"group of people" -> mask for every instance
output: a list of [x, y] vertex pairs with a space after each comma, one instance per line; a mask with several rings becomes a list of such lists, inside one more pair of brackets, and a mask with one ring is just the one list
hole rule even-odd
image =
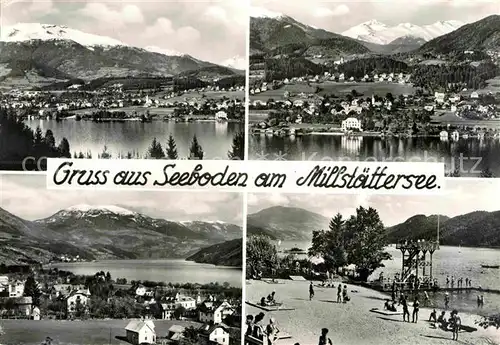
[[[349, 301], [350, 299], [347, 289], [347, 285], [342, 286], [340, 282], [337, 288], [337, 303], [345, 303]], [[312, 300], [315, 294], [313, 282], [311, 280], [309, 287], [309, 299]], [[329, 287], [335, 288], [333, 287], [335, 287], [332, 282]]]
[[[454, 288], [456, 282], [456, 287], [459, 288], [464, 288], [464, 279], [461, 277], [459, 277], [456, 281], [454, 276], [451, 276], [451, 280], [449, 276], [447, 276], [446, 279], [446, 288], [450, 288], [448, 287]], [[465, 287], [467, 288], [472, 287], [471, 278], [470, 280], [467, 276], [465, 279]]]
[[429, 317], [429, 322], [433, 322], [435, 326], [438, 325], [443, 330], [447, 331], [451, 329], [453, 333], [453, 340], [458, 340], [458, 334], [461, 328], [461, 320], [456, 309], [450, 312], [450, 317], [446, 320], [446, 312], [442, 311], [440, 315], [436, 319], [437, 313], [434, 308]]
[[[406, 322], [410, 322], [409, 304], [407, 298], [404, 293], [401, 296], [399, 303], [403, 308], [403, 321]], [[416, 323], [418, 322], [418, 318], [420, 303], [417, 296], [416, 298], [415, 296], [413, 303], [412, 319], [411, 323]]]
[[246, 336], [250, 336], [257, 339], [267, 343], [266, 345], [273, 345], [279, 338], [279, 333], [280, 331], [277, 327], [274, 318], [269, 318], [269, 323], [264, 327], [263, 322], [265, 315], [262, 311], [254, 317], [253, 315], [247, 315], [246, 319], [246, 323], [247, 327], [245, 334]]
[[276, 292], [274, 291], [266, 297], [262, 297], [260, 301], [260, 305], [265, 307], [266, 306], [273, 306], [277, 304], [275, 296], [276, 294]]

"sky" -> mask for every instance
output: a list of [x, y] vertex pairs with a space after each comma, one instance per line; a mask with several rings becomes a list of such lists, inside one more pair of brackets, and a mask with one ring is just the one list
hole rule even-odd
[[303, 23], [330, 31], [339, 33], [369, 20], [375, 19], [390, 26], [408, 22], [417, 25], [433, 24], [438, 21], [455, 20], [466, 22], [472, 22], [493, 14], [500, 14], [500, 4], [498, 0], [375, 0], [353, 1], [329, 0], [331, 1], [310, 0], [306, 1], [302, 0], [252, 0], [252, 7], [258, 7], [287, 15]]
[[356, 208], [360, 206], [376, 208], [385, 226], [392, 226], [398, 224], [417, 214], [432, 215], [439, 214], [452, 217], [475, 211], [496, 211], [500, 210], [498, 202], [498, 192], [500, 188], [500, 179], [447, 179], [446, 184], [446, 190], [442, 196], [391, 196], [385, 195], [370, 196], [361, 194], [357, 195], [271, 194], [248, 194], [248, 214], [254, 213], [269, 207], [276, 206], [299, 207], [325, 216], [329, 218], [340, 212], [345, 218], [355, 214]]
[[197, 1], [186, 0], [170, 1], [143, 1], [129, 2], [118, 0], [95, 2], [84, 0], [0, 0], [4, 5], [2, 9], [2, 25], [13, 25], [19, 23], [38, 23], [63, 25], [88, 33], [111, 37], [133, 46], [142, 47], [154, 46], [162, 49], [184, 53], [199, 59], [225, 65], [236, 57], [238, 66], [232, 67], [245, 68], [246, 45], [248, 22], [248, 4], [241, 0]]
[[211, 221], [220, 220], [242, 226], [243, 198], [241, 194], [237, 193], [195, 192], [163, 192], [93, 191], [46, 190], [46, 175], [17, 175], [0, 175], [0, 207], [17, 216], [27, 220], [34, 220], [47, 217], [63, 209], [76, 205], [86, 204], [95, 206], [106, 205], [120, 206], [156, 218], [178, 221], [188, 220]]

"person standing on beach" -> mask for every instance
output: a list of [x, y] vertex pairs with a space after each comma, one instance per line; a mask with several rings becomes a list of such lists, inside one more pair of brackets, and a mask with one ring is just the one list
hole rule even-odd
[[448, 275], [446, 278], [446, 288], [450, 287], [449, 286], [450, 280]]
[[337, 290], [337, 303], [342, 303], [342, 286], [343, 285], [339, 284]]
[[313, 283], [311, 280], [309, 287], [309, 298], [311, 301], [314, 296], [314, 290]]
[[459, 316], [458, 317], [458, 312], [457, 310], [453, 310], [452, 315], [452, 326], [453, 336], [453, 340], [458, 341], [458, 334], [461, 328], [461, 320]]
[[401, 304], [403, 308], [403, 321], [406, 322], [406, 317], [408, 318], [407, 322], [410, 322], [410, 316], [408, 308], [408, 304], [405, 296], [403, 295], [401, 299]]
[[318, 345], [333, 345], [333, 344], [330, 338], [327, 337], [327, 335], [329, 331], [327, 328], [323, 328], [321, 332], [321, 335], [319, 339]]
[[484, 306], [484, 297], [485, 296], [481, 295], [480, 300], [480, 307], [483, 308]]
[[445, 293], [445, 309], [448, 309], [449, 305], [449, 294], [447, 293]]
[[413, 323], [417, 323], [418, 321], [419, 303], [418, 299], [416, 296], [413, 304], [413, 308], [412, 321]]
[[454, 287], [455, 279], [453, 275], [451, 278], [451, 287], [453, 290]]
[[465, 279], [465, 283], [467, 289], [469, 286], [469, 278], [467, 277]]

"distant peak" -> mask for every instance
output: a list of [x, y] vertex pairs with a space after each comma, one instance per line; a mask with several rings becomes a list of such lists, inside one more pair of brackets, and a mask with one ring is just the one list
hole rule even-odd
[[107, 212], [125, 215], [133, 215], [136, 213], [126, 209], [118, 206], [110, 205], [98, 205], [78, 204], [80, 205], [75, 205], [70, 207], [66, 209], [66, 211], [73, 212]]
[[362, 25], [373, 26], [385, 26], [383, 27], [387, 26], [383, 23], [378, 21], [379, 20], [373, 19], [372, 20], [364, 22], [363, 24], [362, 22]]
[[270, 18], [277, 19], [285, 17], [285, 15], [281, 13], [268, 10], [264, 8], [258, 7], [251, 7], [250, 12], [250, 17], [257, 18]]
[[74, 29], [72, 29], [65, 25], [36, 23], [19, 23], [14, 25], [8, 25], [2, 26], [0, 41], [11, 42], [21, 42], [35, 40], [41, 40], [45, 41], [52, 40], [62, 40], [73, 41], [84, 46], [127, 46], [125, 43], [110, 37], [87, 33]]

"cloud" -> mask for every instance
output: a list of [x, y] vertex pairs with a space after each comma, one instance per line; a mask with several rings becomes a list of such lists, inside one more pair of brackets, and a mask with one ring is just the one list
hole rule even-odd
[[204, 15], [209, 18], [224, 22], [228, 21], [228, 18], [227, 13], [225, 9], [219, 6], [209, 6], [205, 11]]
[[154, 24], [146, 28], [144, 32], [144, 36], [151, 38], [160, 38], [164, 41], [171, 41], [175, 44], [176, 43], [183, 43], [188, 46], [189, 44], [199, 40], [201, 38], [201, 34], [198, 30], [191, 26], [185, 26], [175, 29], [170, 19], [163, 17], [159, 17]]
[[348, 6], [344, 4], [341, 4], [332, 9], [324, 7], [316, 8], [313, 12], [313, 16], [320, 18], [323, 17], [333, 17], [340, 16], [348, 14], [350, 10]]
[[126, 24], [138, 24], [144, 22], [144, 17], [140, 8], [136, 5], [128, 4], [117, 10], [110, 8], [107, 4], [101, 3], [87, 3], [83, 8], [79, 10], [79, 13], [85, 16], [95, 19], [101, 23], [105, 23], [114, 27], [122, 27]]

